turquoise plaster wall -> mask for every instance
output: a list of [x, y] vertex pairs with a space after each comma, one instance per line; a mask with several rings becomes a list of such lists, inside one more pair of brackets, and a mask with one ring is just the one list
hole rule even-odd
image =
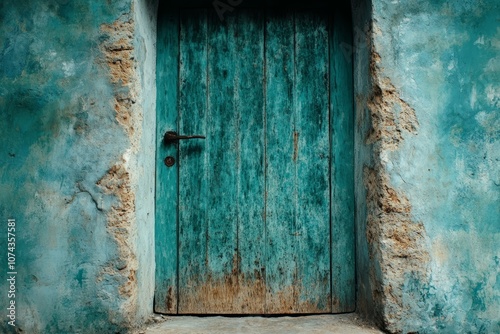
[[[359, 306], [364, 313], [377, 317], [379, 322], [391, 332], [446, 333], [500, 333], [500, 56], [500, 3], [496, 0], [468, 1], [401, 1], [373, 0], [371, 7], [365, 6], [365, 14], [358, 13], [358, 26], [367, 33], [359, 38], [357, 46], [358, 137], [358, 164], [373, 165], [372, 146], [366, 146], [366, 136], [369, 130], [367, 77], [374, 74], [375, 81], [392, 83], [401, 99], [414, 109], [419, 125], [416, 133], [402, 132], [402, 140], [397, 149], [378, 150], [377, 156], [391, 186], [406, 197], [411, 206], [411, 220], [423, 226], [425, 241], [419, 244], [420, 250], [428, 258], [418, 269], [418, 276], [410, 266], [401, 277], [392, 269], [383, 275], [377, 268], [377, 259], [369, 258], [369, 247], [380, 247], [382, 256], [389, 253], [383, 249], [393, 240], [377, 240], [378, 246], [366, 241], [366, 207], [359, 199], [367, 195], [362, 185], [358, 186], [358, 269], [366, 271], [358, 273]], [[395, 287], [394, 281], [402, 281], [401, 292], [393, 290], [390, 295], [373, 294], [379, 279], [381, 285]], [[375, 57], [378, 70], [372, 74], [366, 64]], [[371, 32], [362, 25], [371, 14], [373, 18]], [[404, 317], [398, 317], [390, 310], [400, 310]], [[369, 278], [370, 267], [379, 277]], [[379, 315], [373, 307], [378, 305], [383, 309]], [[391, 110], [397, 116], [398, 108]]]
[[[14, 332], [6, 320], [7, 296], [7, 218], [13, 218], [17, 221], [16, 240], [16, 288], [17, 329], [27, 333], [74, 333], [116, 332], [138, 324], [151, 313], [154, 269], [153, 228], [155, 94], [154, 89], [154, 64], [155, 10], [150, 2], [125, 0], [109, 1], [60, 0], [46, 1], [6, 1], [0, 3], [0, 215], [1, 222], [0, 253], [0, 305], [1, 313], [0, 332]], [[127, 20], [141, 26], [129, 35], [136, 62], [145, 66], [130, 75], [137, 79], [133, 112], [140, 112], [137, 129], [142, 128], [141, 134], [132, 138], [117, 121], [115, 110], [116, 96], [130, 94], [133, 88], [120, 82], [111, 82], [109, 66], [101, 46], [113, 38], [102, 26]], [[130, 192], [136, 196], [133, 224], [125, 231], [127, 254], [114, 234], [109, 233], [109, 217], [112, 207], [120, 207], [119, 197], [102, 189], [97, 183], [105, 177], [112, 166], [127, 158]], [[122, 274], [132, 260], [139, 262], [126, 276]], [[120, 290], [130, 286], [134, 293], [127, 294]], [[139, 148], [134, 152], [131, 147], [133, 138]]]
[[134, 0], [133, 8], [135, 27], [135, 37], [134, 42], [136, 49], [138, 84], [137, 102], [142, 110], [142, 119], [139, 125], [141, 129], [141, 135], [138, 152], [135, 160], [136, 188], [136, 228], [135, 241], [138, 266], [137, 277], [137, 299], [135, 308], [137, 323], [141, 324], [150, 317], [153, 311], [153, 302], [155, 282], [155, 252], [154, 237], [155, 233], [154, 208], [156, 149], [156, 33], [158, 0]]

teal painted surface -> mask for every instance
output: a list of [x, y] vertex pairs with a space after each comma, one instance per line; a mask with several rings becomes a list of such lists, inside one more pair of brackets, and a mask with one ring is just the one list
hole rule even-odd
[[267, 84], [266, 109], [267, 117], [267, 207], [266, 222], [268, 246], [267, 250], [268, 266], [266, 281], [268, 288], [268, 301], [270, 310], [276, 313], [311, 312], [327, 312], [331, 311], [330, 298], [330, 249], [329, 202], [329, 134], [328, 81], [328, 45], [327, 20], [319, 15], [288, 12], [279, 16], [269, 15], [267, 19], [266, 40], [267, 68], [266, 72]]
[[[104, 268], [109, 267], [113, 271], [127, 261], [119, 255], [117, 242], [106, 231], [107, 215], [117, 200], [111, 195], [105, 194], [96, 184], [120, 157], [130, 144], [123, 128], [116, 122], [113, 107], [115, 85], [111, 84], [99, 46], [111, 37], [101, 31], [101, 25], [111, 23], [123, 16], [127, 18], [131, 16], [131, 1], [114, 1], [112, 5], [105, 1], [76, 1], [31, 2], [1, 1], [0, 8], [0, 216], [2, 229], [6, 227], [6, 218], [14, 218], [17, 224], [16, 243], [16, 330], [26, 333], [88, 333], [125, 331], [134, 320], [122, 308], [127, 300], [118, 290], [125, 281], [121, 276], [104, 274]], [[2, 230], [0, 241], [1, 256], [0, 287], [3, 292], [0, 301], [1, 314], [0, 333], [16, 332], [7, 324], [6, 311], [8, 301], [6, 291], [7, 256], [6, 230]], [[152, 203], [152, 195], [149, 189], [143, 191], [144, 199]], [[142, 282], [147, 285], [147, 271], [138, 270]], [[151, 296], [137, 299], [151, 303]], [[144, 54], [137, 52], [137, 58], [145, 61]], [[152, 188], [152, 182], [143, 182], [148, 188]], [[153, 205], [144, 203], [145, 211]], [[143, 105], [143, 100], [138, 96], [137, 103]], [[149, 222], [144, 211], [144, 222]], [[141, 251], [147, 255], [147, 246]], [[151, 174], [145, 163], [143, 168]], [[136, 10], [143, 6], [137, 3]]]
[[[182, 288], [179, 292], [179, 313], [221, 312], [225, 313], [244, 308], [249, 297], [243, 289], [245, 281], [252, 281], [254, 273], [260, 270], [260, 251], [263, 247], [263, 240], [259, 241], [262, 230], [263, 183], [262, 160], [259, 155], [262, 145], [256, 145], [255, 139], [263, 138], [262, 115], [254, 110], [262, 110], [261, 87], [253, 87], [250, 83], [262, 80], [262, 72], [254, 67], [262, 53], [259, 49], [258, 22], [250, 24], [236, 20], [221, 26], [217, 17], [213, 13], [201, 12], [194, 18], [192, 12], [186, 12], [180, 28], [181, 38], [189, 42], [181, 43], [181, 82], [180, 113], [180, 128], [183, 133], [205, 133], [208, 140], [183, 143], [179, 146], [181, 167], [180, 172], [180, 241], [179, 283]], [[251, 298], [261, 298], [263, 291], [255, 290]], [[212, 299], [210, 292], [220, 296]], [[245, 217], [259, 217], [255, 221]], [[246, 311], [255, 313], [260, 311], [250, 309]], [[238, 58], [237, 52], [245, 56]], [[238, 252], [246, 255], [237, 257]], [[255, 200], [261, 202], [252, 205]]]
[[[401, 298], [387, 300], [388, 307], [403, 311], [404, 317], [398, 319], [385, 310], [386, 324], [391, 332], [448, 333], [500, 333], [499, 247], [500, 243], [500, 172], [499, 93], [500, 69], [498, 57], [500, 36], [498, 28], [500, 5], [496, 0], [474, 1], [434, 1], [425, 3], [410, 0], [397, 2], [380, 0], [373, 2], [373, 19], [375, 23], [375, 50], [380, 56], [380, 78], [392, 82], [402, 99], [414, 108], [420, 126], [416, 135], [405, 135], [403, 142], [398, 149], [381, 157], [392, 185], [407, 196], [413, 220], [423, 224], [427, 242], [420, 246], [429, 254], [429, 261], [414, 269], [426, 272], [422, 277], [408, 269], [395, 295]], [[400, 278], [388, 276], [382, 279], [386, 285]], [[378, 275], [376, 264], [372, 263], [372, 272]], [[360, 115], [359, 122], [368, 121]]]
[[[294, 240], [295, 246], [293, 250], [297, 265], [293, 283], [294, 293], [297, 297], [295, 309], [304, 313], [308, 310], [319, 312], [327, 312], [331, 311], [330, 272], [330, 219], [329, 176], [330, 168], [328, 85], [328, 19], [318, 12], [296, 12], [294, 20], [295, 37], [294, 46], [295, 60], [294, 69], [295, 73], [293, 98], [295, 118], [293, 126], [289, 131], [293, 129], [294, 139], [294, 150], [292, 156], [295, 167], [294, 193], [296, 208], [293, 227], [288, 232], [290, 238]], [[277, 163], [290, 163], [290, 157], [282, 159], [277, 159]], [[287, 196], [288, 192], [277, 192], [273, 196]], [[269, 92], [269, 99], [274, 95]], [[277, 176], [278, 183], [281, 178]]]
[[[293, 12], [288, 13], [269, 13], [266, 28], [266, 52], [272, 60], [266, 63], [266, 88], [269, 92], [266, 96], [266, 125], [267, 129], [266, 172], [268, 179], [266, 183], [266, 189], [268, 193], [266, 207], [266, 226], [271, 235], [266, 236], [267, 242], [266, 258], [268, 266], [275, 270], [269, 270], [266, 274], [270, 305], [267, 306], [271, 310], [278, 309], [283, 306], [275, 300], [273, 305], [273, 296], [284, 286], [290, 287], [292, 294], [288, 294], [285, 306], [292, 310], [297, 306], [293, 293], [293, 287], [297, 265], [296, 255], [294, 249], [295, 238], [290, 237], [295, 232], [294, 228], [297, 202], [295, 186], [296, 176], [294, 159], [298, 159], [293, 146], [298, 144], [298, 138], [294, 131], [294, 65], [295, 61], [294, 42], [294, 21], [288, 17], [293, 16]], [[274, 194], [283, 189], [288, 196], [269, 196], [269, 192]]]
[[265, 204], [265, 168], [263, 163], [265, 154], [265, 138], [264, 87], [254, 83], [264, 81], [264, 46], [262, 42], [264, 34], [265, 17], [261, 11], [250, 11], [248, 16], [237, 17], [237, 29], [238, 37], [235, 42], [235, 57], [237, 82], [239, 92], [235, 93], [236, 109], [239, 114], [238, 127], [240, 146], [238, 173], [238, 228], [237, 232], [238, 250], [241, 254], [251, 254], [251, 256], [241, 256], [237, 258], [239, 270], [245, 274], [244, 280], [253, 282], [257, 288], [250, 292], [241, 292], [239, 297], [248, 300], [253, 298], [253, 303], [256, 307], [252, 312], [264, 312], [264, 303], [257, 306], [257, 302], [264, 301], [265, 296], [264, 285], [264, 269], [266, 247], [265, 242], [265, 218], [263, 214], [263, 208]]
[[[328, 33], [329, 19], [318, 13], [293, 13], [264, 15], [264, 11], [243, 11], [221, 23], [214, 12], [192, 11], [181, 13], [179, 22], [159, 27], [159, 41], [167, 44], [159, 46], [158, 69], [159, 91], [158, 138], [169, 128], [185, 134], [207, 134], [207, 140], [194, 140], [167, 148], [159, 142], [157, 175], [157, 268], [156, 309], [168, 313], [311, 313], [332, 311], [331, 252], [335, 248], [336, 292], [334, 312], [352, 311], [354, 297], [353, 280], [354, 261], [342, 262], [353, 257], [352, 180], [352, 94], [349, 68], [336, 61], [330, 66], [329, 38], [349, 38], [343, 29], [334, 37]], [[340, 74], [335, 80], [346, 80], [345, 87], [331, 90], [337, 97], [330, 106], [330, 70]], [[334, 125], [337, 145], [348, 145], [337, 153], [330, 146], [330, 119], [338, 116], [340, 124]], [[167, 168], [160, 163], [167, 151], [176, 149], [178, 157], [175, 167]], [[337, 226], [330, 226], [331, 191], [337, 202], [333, 209]], [[176, 186], [179, 192], [179, 199], [170, 197]], [[330, 182], [332, 178], [340, 182], [331, 189]], [[178, 296], [168, 294], [169, 289], [178, 292]], [[178, 56], [179, 67], [171, 65]], [[169, 114], [164, 114], [163, 107], [170, 107]], [[335, 169], [330, 165], [335, 154]], [[339, 98], [344, 94], [350, 94], [351, 98]], [[176, 95], [178, 100], [176, 109], [173, 100]], [[177, 255], [178, 265], [172, 264]]]
[[332, 243], [331, 255], [332, 277], [332, 312], [339, 312], [354, 311], [356, 307], [354, 298], [356, 289], [355, 272], [355, 234], [353, 221], [355, 221], [354, 180], [354, 154], [355, 150], [354, 139], [354, 100], [353, 65], [352, 60], [345, 52], [345, 46], [353, 43], [351, 15], [347, 9], [343, 8], [336, 11], [330, 25], [332, 32], [330, 47], [330, 106], [331, 146], [331, 239], [336, 241]]
[[[155, 312], [171, 312], [177, 309], [177, 247], [168, 247], [168, 245], [177, 245], [177, 215], [178, 165], [167, 169], [163, 161], [167, 156], [171, 156], [178, 160], [176, 147], [162, 145], [162, 134], [177, 127], [177, 114], [168, 111], [177, 109], [178, 91], [177, 81], [169, 78], [178, 78], [178, 34], [169, 34], [170, 29], [176, 31], [179, 24], [177, 15], [158, 17], [158, 27], [164, 27], [164, 29], [158, 29], [157, 46], [157, 124], [156, 153], [156, 183], [155, 244], [157, 245], [155, 255]], [[163, 210], [168, 204], [169, 210]], [[162, 70], [164, 68], [169, 71]]]

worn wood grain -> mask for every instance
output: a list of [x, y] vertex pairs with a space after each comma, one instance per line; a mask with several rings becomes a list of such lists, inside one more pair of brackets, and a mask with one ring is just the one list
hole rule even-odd
[[[186, 248], [181, 248], [181, 284], [179, 313], [262, 313], [264, 309], [264, 286], [261, 271], [264, 266], [262, 257], [264, 220], [262, 216], [262, 208], [264, 203], [263, 132], [263, 87], [253, 83], [263, 81], [263, 58], [262, 21], [255, 12], [253, 15], [234, 17], [224, 26], [209, 14], [207, 19], [208, 47], [206, 70], [192, 65], [193, 70], [181, 68], [181, 72], [191, 71], [193, 78], [207, 76], [207, 91], [203, 93], [190, 90], [186, 95], [188, 101], [206, 99], [207, 113], [207, 141], [204, 147], [205, 160], [188, 151], [185, 159], [181, 160], [182, 166], [180, 196], [192, 211], [195, 205], [206, 207], [204, 217], [187, 214], [181, 218], [181, 240], [185, 240]], [[182, 55], [184, 47], [188, 53], [203, 42], [186, 36], [181, 35], [181, 65], [185, 66]], [[200, 240], [197, 230], [193, 230], [198, 223], [205, 226], [204, 240]], [[207, 187], [192, 182], [201, 176], [206, 177]], [[192, 158], [203, 162], [186, 166], [183, 162]], [[183, 268], [191, 267], [199, 262], [199, 269], [184, 273]], [[200, 197], [192, 194], [199, 188], [209, 190]], [[193, 125], [202, 120], [195, 116], [188, 122]], [[193, 31], [205, 30], [192, 22]], [[207, 298], [210, 293], [224, 298]], [[197, 240], [196, 244], [192, 244], [191, 239]], [[184, 261], [184, 252], [189, 253]], [[205, 250], [199, 250], [199, 246], [204, 246]], [[181, 82], [185, 81], [181, 75]]]
[[[265, 46], [266, 64], [266, 285], [267, 289], [266, 300], [266, 313], [296, 313], [296, 290], [300, 289], [300, 283], [297, 274], [296, 244], [295, 239], [298, 197], [296, 166], [296, 145], [295, 124], [296, 118], [294, 100], [295, 89], [294, 82], [295, 77], [294, 68], [295, 59], [294, 46], [294, 17], [293, 12], [281, 13], [268, 13], [266, 24]], [[286, 293], [281, 292], [286, 288]]]
[[354, 214], [354, 122], [353, 77], [352, 58], [341, 50], [341, 46], [352, 45], [351, 21], [349, 15], [341, 11], [337, 11], [334, 15], [330, 25], [330, 98], [332, 143], [331, 148], [331, 170], [332, 190], [331, 195], [332, 237], [332, 312], [351, 312], [355, 310], [355, 257]]
[[177, 280], [178, 276], [177, 267], [178, 263], [177, 252], [177, 207], [178, 167], [166, 168], [163, 161], [165, 157], [170, 156], [177, 158], [177, 151], [175, 147], [163, 145], [162, 136], [166, 131], [177, 128], [177, 111], [178, 89], [177, 85], [178, 69], [178, 16], [176, 12], [171, 12], [170, 14], [161, 16], [158, 21], [157, 72], [157, 120], [156, 179], [155, 240], [156, 247], [155, 258], [156, 265], [155, 274], [155, 312], [164, 313], [177, 313]]
[[[330, 276], [330, 209], [329, 148], [328, 51], [328, 19], [319, 12], [296, 12], [295, 17], [295, 92], [294, 101], [296, 117], [295, 131], [299, 133], [298, 148], [298, 156], [296, 164], [298, 199], [296, 233], [297, 270], [300, 274], [302, 287], [297, 297], [299, 301], [306, 301], [322, 312], [331, 311]], [[308, 313], [312, 311], [306, 307], [298, 307], [297, 313]]]
[[[207, 149], [210, 160], [210, 168], [206, 177], [208, 182], [210, 191], [207, 197], [208, 204], [207, 225], [207, 255], [205, 262], [209, 276], [204, 279], [214, 285], [226, 282], [226, 278], [233, 279], [237, 272], [237, 207], [235, 203], [237, 195], [237, 160], [239, 145], [237, 139], [239, 135], [238, 116], [234, 113], [235, 105], [234, 79], [235, 75], [235, 64], [233, 60], [235, 55], [235, 48], [233, 39], [235, 24], [234, 16], [228, 17], [226, 23], [222, 25], [212, 11], [208, 17], [208, 75], [209, 89], [207, 95], [209, 112], [210, 126], [207, 132], [209, 143]], [[206, 301], [207, 309], [201, 309], [201, 305], [197, 303], [191, 305], [183, 311], [197, 313], [209, 313], [214, 312], [225, 313], [230, 312], [235, 301], [235, 295], [226, 289], [225, 293], [230, 302], [221, 304], [217, 301], [212, 299]], [[192, 286], [191, 292], [195, 297], [198, 293], [199, 286]], [[222, 285], [223, 290], [230, 287], [227, 285]]]
[[[207, 197], [213, 191], [208, 187], [206, 174], [210, 173], [210, 159], [208, 147], [210, 141], [197, 139], [193, 140], [180, 141], [178, 145], [179, 157], [179, 189], [179, 245], [179, 305], [178, 312], [183, 313], [190, 305], [188, 297], [199, 285], [204, 284], [205, 277], [210, 274], [206, 265], [206, 260], [209, 255], [206, 220], [208, 211]], [[207, 66], [208, 43], [206, 10], [183, 10], [180, 15], [180, 28], [179, 79], [179, 99], [178, 104], [179, 126], [179, 132], [188, 135], [199, 134], [204, 135], [209, 127], [207, 98], [208, 88]]]
[[267, 163], [267, 264], [266, 282], [268, 287], [267, 313], [310, 313], [330, 311], [330, 260], [329, 173], [329, 133], [327, 20], [310, 13], [289, 13], [268, 16], [266, 32], [266, 64], [267, 92], [266, 99], [267, 133], [266, 159]]
[[[155, 293], [155, 310], [164, 313], [234, 314], [238, 313], [261, 314], [346, 312], [352, 310], [354, 303], [354, 287], [352, 95], [352, 69], [337, 45], [350, 39], [349, 30], [337, 26], [347, 24], [338, 18], [332, 22], [320, 12], [290, 11], [277, 12], [242, 9], [221, 21], [211, 10], [190, 10], [179, 16], [165, 16], [158, 32], [158, 134], [173, 128], [185, 134], [205, 134], [208, 139], [181, 142], [178, 146], [158, 146], [156, 231], [157, 255], [157, 283]], [[166, 168], [161, 161], [166, 153], [177, 157], [176, 168]]]
[[[264, 123], [265, 110], [264, 105], [264, 16], [262, 11], [247, 10], [245, 14], [236, 16], [235, 35], [236, 56], [234, 60], [236, 66], [236, 74], [234, 82], [235, 92], [235, 112], [239, 118], [239, 139], [237, 182], [238, 193], [236, 198], [238, 210], [238, 242], [237, 246], [239, 287], [237, 297], [240, 302], [236, 307], [242, 313], [265, 313], [265, 216], [263, 215], [265, 206], [265, 176], [264, 159], [265, 149], [264, 140], [265, 136]], [[244, 288], [248, 286], [252, 287], [251, 298], [247, 298], [248, 294]]]

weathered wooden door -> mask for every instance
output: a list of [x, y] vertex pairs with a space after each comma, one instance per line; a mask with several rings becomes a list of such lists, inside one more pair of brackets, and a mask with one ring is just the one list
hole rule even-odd
[[[353, 133], [351, 61], [348, 54], [341, 52], [342, 46], [350, 46], [349, 23], [339, 15], [325, 15], [325, 11], [236, 9], [222, 21], [213, 9], [171, 11], [161, 15], [158, 28], [157, 83], [158, 88], [156, 206], [156, 277], [155, 312], [174, 314], [272, 314], [345, 312], [354, 310]], [[161, 139], [167, 130], [184, 135], [205, 135], [206, 139], [181, 140], [177, 143], [166, 143]]]

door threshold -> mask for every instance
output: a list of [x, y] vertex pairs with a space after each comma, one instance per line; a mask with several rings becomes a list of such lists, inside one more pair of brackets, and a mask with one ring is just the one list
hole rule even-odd
[[274, 333], [278, 334], [305, 333], [333, 333], [343, 334], [347, 333], [358, 334], [378, 334], [383, 333], [372, 324], [365, 321], [356, 313], [341, 314], [303, 315], [261, 316], [254, 315], [250, 316], [228, 316], [214, 315], [210, 316], [174, 315], [164, 315], [156, 314], [151, 317], [152, 322], [144, 329], [137, 331], [136, 334], [167, 334], [174, 333], [178, 334], [215, 333], [226, 334], [249, 333], [253, 334]]

